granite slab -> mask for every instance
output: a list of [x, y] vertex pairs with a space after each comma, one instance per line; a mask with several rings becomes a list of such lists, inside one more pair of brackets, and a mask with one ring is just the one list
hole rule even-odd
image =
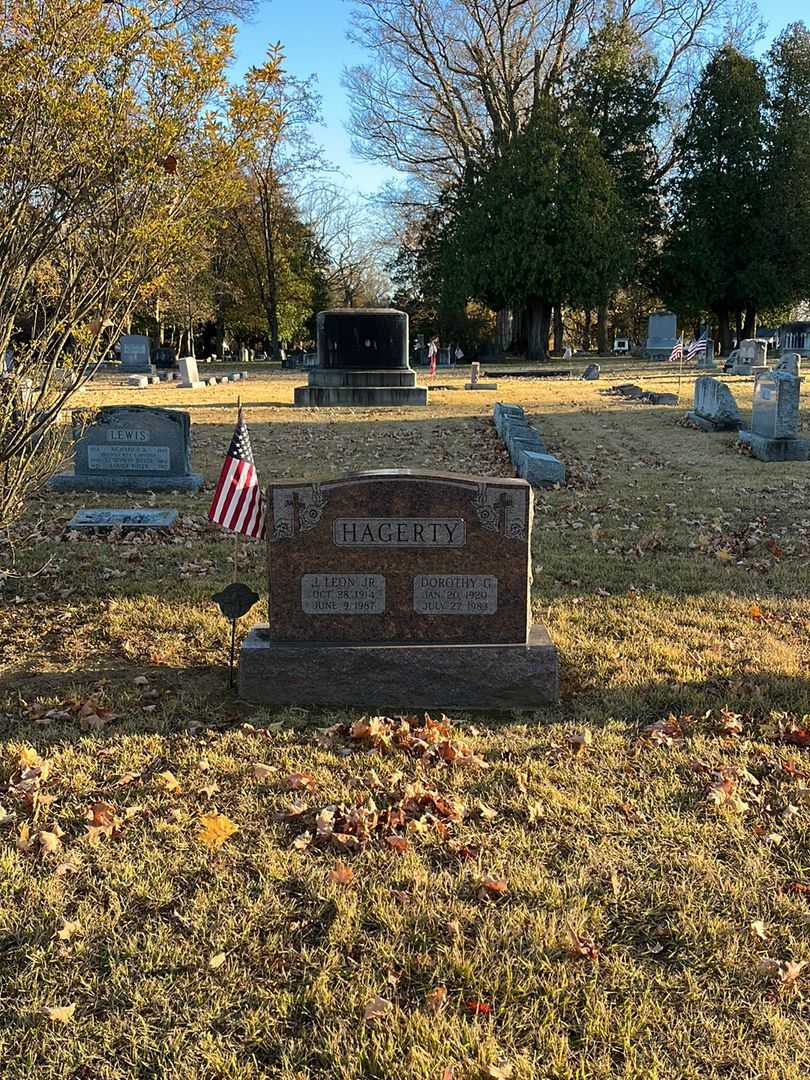
[[66, 526], [68, 530], [105, 531], [120, 529], [125, 531], [168, 530], [174, 525], [178, 517], [178, 511], [171, 509], [137, 510], [115, 509], [83, 509], [78, 511]]
[[395, 470], [357, 474], [321, 484], [285, 482], [271, 484], [267, 490], [270, 633], [274, 642], [477, 643], [526, 643], [530, 623], [529, 606], [532, 491], [526, 480]]
[[279, 642], [273, 639], [267, 626], [254, 627], [241, 649], [239, 669], [239, 694], [244, 700], [277, 706], [302, 705], [369, 708], [377, 710], [444, 709], [493, 710], [533, 709], [559, 700], [559, 675], [557, 651], [543, 625], [535, 624], [526, 642], [518, 644], [417, 644], [343, 643], [325, 644]]

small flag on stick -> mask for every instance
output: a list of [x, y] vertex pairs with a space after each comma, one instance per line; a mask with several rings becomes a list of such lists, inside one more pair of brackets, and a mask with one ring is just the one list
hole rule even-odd
[[208, 517], [211, 522], [219, 525], [230, 531], [254, 538], [263, 537], [265, 530], [265, 517], [262, 493], [259, 483], [247, 426], [240, 405], [235, 431], [215, 490]]
[[683, 359], [684, 350], [683, 335], [681, 336], [673, 348], [669, 358], [669, 362], [672, 362]]
[[691, 341], [687, 350], [687, 359], [691, 361], [696, 354], [706, 352], [708, 341], [708, 328], [706, 328], [698, 339]]

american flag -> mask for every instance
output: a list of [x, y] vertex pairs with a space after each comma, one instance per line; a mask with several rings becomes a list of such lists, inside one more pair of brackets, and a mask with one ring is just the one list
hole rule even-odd
[[690, 360], [699, 353], [706, 351], [708, 342], [708, 328], [706, 328], [699, 338], [691, 341], [687, 349], [687, 359]]
[[263, 499], [256, 470], [247, 426], [240, 405], [237, 423], [214, 494], [208, 516], [210, 521], [231, 531], [255, 538], [263, 537], [265, 530], [265, 519]]
[[669, 358], [669, 362], [673, 362], [677, 360], [682, 360], [684, 351], [683, 338], [683, 334], [672, 350]]

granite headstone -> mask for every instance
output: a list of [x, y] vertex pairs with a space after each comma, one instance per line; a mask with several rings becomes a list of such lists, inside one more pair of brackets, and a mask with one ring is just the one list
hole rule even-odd
[[124, 510], [120, 509], [82, 509], [76, 513], [67, 526], [67, 530], [88, 531], [110, 531], [117, 528], [123, 531], [168, 530], [173, 526], [178, 517], [178, 512], [173, 509]]
[[73, 415], [74, 473], [54, 476], [49, 483], [57, 491], [117, 490], [150, 491], [175, 490], [197, 492], [202, 484], [202, 477], [192, 472], [190, 454], [190, 418], [187, 412], [144, 406], [104, 406], [97, 410], [76, 410]]
[[687, 413], [687, 418], [696, 426], [705, 431], [714, 432], [732, 430], [736, 431], [742, 426], [742, 420], [736, 402], [729, 388], [717, 379], [708, 376], [704, 376], [697, 379], [695, 383], [693, 409]]
[[151, 363], [151, 343], [148, 337], [141, 335], [125, 335], [120, 338], [119, 345], [122, 371], [128, 374], [135, 373], [142, 373], [151, 374], [152, 370]]
[[800, 391], [802, 379], [787, 371], [776, 370], [760, 373], [755, 379], [751, 431], [740, 431], [740, 441], [749, 446], [753, 455], [762, 461], [807, 460], [810, 453], [810, 442], [799, 437], [800, 425]]
[[384, 469], [322, 483], [273, 483], [267, 491], [267, 527], [269, 566], [269, 624], [254, 629], [241, 650], [240, 691], [245, 699], [274, 704], [319, 704], [395, 707], [529, 708], [556, 699], [558, 687], [557, 655], [543, 626], [530, 624], [532, 490], [526, 481]]
[[649, 358], [663, 360], [668, 359], [677, 341], [677, 318], [675, 314], [665, 311], [653, 313], [649, 316], [647, 338], [644, 353]]

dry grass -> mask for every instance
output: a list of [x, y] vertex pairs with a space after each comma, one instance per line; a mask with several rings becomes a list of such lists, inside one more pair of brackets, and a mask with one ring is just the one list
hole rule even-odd
[[[508, 462], [488, 422], [494, 400], [519, 401], [569, 468], [570, 487], [537, 494], [534, 617], [545, 619], [562, 655], [563, 697], [559, 707], [529, 716], [452, 715], [457, 734], [487, 765], [463, 769], [393, 749], [381, 754], [340, 735], [324, 745], [317, 730], [358, 715], [304, 708], [272, 713], [239, 703], [224, 690], [227, 628], [208, 599], [229, 578], [233, 542], [204, 526], [208, 494], [148, 499], [183, 511], [177, 534], [158, 541], [65, 540], [62, 527], [79, 505], [131, 506], [126, 497], [50, 496], [35, 501], [19, 532], [18, 568], [42, 573], [8, 580], [0, 607], [1, 692], [0, 805], [16, 819], [0, 826], [0, 1054], [3, 1079], [117, 1080], [122, 1077], [465, 1080], [511, 1075], [518, 1080], [804, 1078], [810, 1064], [807, 997], [810, 973], [762, 963], [810, 961], [810, 761], [796, 736], [809, 714], [810, 464], [765, 465], [735, 452], [732, 439], [678, 427], [679, 408], [655, 408], [601, 395], [602, 384], [501, 379], [498, 392], [435, 391], [427, 411], [293, 411], [292, 388], [302, 377], [277, 374], [194, 394], [165, 386], [135, 393], [100, 383], [87, 392], [88, 401], [181, 405], [193, 413], [195, 466], [213, 483], [231, 432], [236, 395], [243, 394], [261, 476], [314, 478], [383, 465], [508, 474]], [[465, 807], [446, 835], [429, 821], [401, 855], [377, 839], [358, 852], [294, 848], [297, 827], [280, 818], [301, 795], [312, 809], [373, 799], [383, 807], [408, 783], [419, 783]], [[3, 793], [33, 750], [51, 767], [34, 804]], [[131, 811], [118, 838], [87, 839], [87, 809], [100, 800]], [[240, 830], [214, 852], [198, 840], [200, 816], [213, 810], [228, 816]], [[671, 391], [673, 372], [616, 361], [615, 375]], [[264, 593], [262, 546], [244, 544], [239, 576]], [[387, 1015], [365, 1023], [363, 1010], [377, 994], [392, 1003]], [[729, 379], [743, 411], [750, 408], [751, 381]], [[315, 790], [290, 792], [286, 777], [310, 772]], [[63, 830], [56, 853], [42, 853], [38, 833]], [[479, 898], [484, 878], [504, 879], [508, 893]], [[348, 886], [329, 878], [339, 859], [354, 871]], [[67, 1023], [47, 1018], [44, 1008], [77, 1006]], [[439, 986], [448, 993], [434, 1016], [427, 995]], [[719, 806], [706, 798], [724, 769]], [[64, 941], [56, 936], [63, 919], [78, 924]], [[26, 823], [33, 850], [17, 850]], [[257, 781], [253, 762], [274, 767]], [[42, 724], [48, 707], [65, 714]], [[159, 776], [169, 769], [180, 791]]]

